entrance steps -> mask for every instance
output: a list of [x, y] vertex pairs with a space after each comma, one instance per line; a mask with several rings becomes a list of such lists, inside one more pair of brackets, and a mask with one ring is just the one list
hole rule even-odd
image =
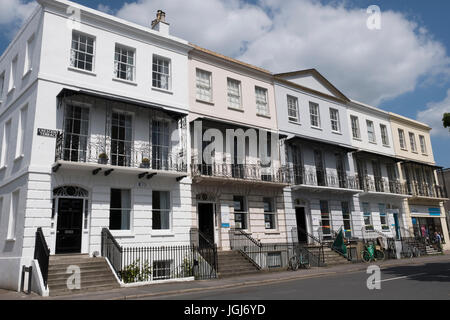
[[[48, 276], [48, 284], [50, 296], [58, 296], [112, 289], [120, 287], [115, 277], [106, 261], [104, 257], [97, 257], [93, 258], [86, 254], [74, 254], [72, 255], [56, 255], [50, 256]], [[74, 275], [73, 268], [68, 272], [68, 268], [72, 266], [80, 269], [80, 289], [69, 289], [67, 282], [69, 278]], [[74, 283], [73, 281], [69, 281], [70, 285]]]
[[218, 251], [218, 271], [219, 278], [235, 276], [256, 273], [260, 271], [256, 266], [241, 253], [238, 251]]
[[441, 254], [436, 248], [430, 245], [426, 245], [425, 250], [427, 255], [434, 255]]
[[[343, 256], [331, 249], [331, 248], [324, 246], [323, 249], [323, 253], [325, 265], [327, 266], [343, 264], [347, 264], [352, 263]], [[319, 257], [319, 252], [322, 260], [322, 254], [320, 251], [321, 246], [306, 246], [307, 249], [313, 254], [317, 257]]]

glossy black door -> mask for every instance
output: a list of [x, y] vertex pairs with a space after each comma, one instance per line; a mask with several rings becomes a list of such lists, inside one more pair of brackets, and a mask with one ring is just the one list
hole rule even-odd
[[56, 248], [55, 253], [81, 253], [82, 222], [83, 208], [83, 199], [74, 199], [60, 198], [58, 201], [58, 220], [57, 227]]
[[305, 209], [304, 207], [296, 207], [296, 217], [298, 233], [298, 239], [299, 243], [306, 243], [307, 241], [307, 236], [305, 233], [307, 230], [306, 220]]
[[211, 243], [214, 243], [214, 215], [213, 204], [211, 203], [199, 203], [198, 205], [199, 221], [199, 231], [203, 233]]

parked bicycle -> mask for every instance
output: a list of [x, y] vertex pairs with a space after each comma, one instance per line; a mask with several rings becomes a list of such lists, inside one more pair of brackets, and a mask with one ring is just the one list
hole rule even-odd
[[402, 250], [401, 254], [401, 258], [408, 258], [419, 257], [420, 255], [420, 250], [416, 247], [412, 246], [408, 246]]
[[370, 244], [366, 244], [364, 249], [361, 253], [361, 256], [363, 261], [369, 263], [367, 262], [375, 261], [384, 260], [385, 256], [384, 252], [382, 251], [380, 246], [377, 246], [372, 243], [368, 243]]
[[296, 255], [292, 256], [289, 260], [289, 269], [293, 271], [299, 270], [297, 269], [300, 267], [305, 269], [309, 269], [310, 267], [310, 263], [308, 258], [307, 255], [302, 252], [300, 252], [298, 256]]

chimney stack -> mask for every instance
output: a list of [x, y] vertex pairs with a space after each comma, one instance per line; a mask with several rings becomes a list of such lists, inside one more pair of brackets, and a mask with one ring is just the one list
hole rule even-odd
[[156, 19], [152, 21], [151, 26], [152, 29], [159, 32], [164, 35], [169, 35], [169, 22], [168, 24], [165, 20], [165, 12], [161, 10], [158, 10], [156, 14]]

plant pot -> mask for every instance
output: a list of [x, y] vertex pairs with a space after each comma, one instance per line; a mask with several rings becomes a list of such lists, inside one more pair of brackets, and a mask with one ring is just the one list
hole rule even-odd
[[108, 158], [99, 158], [98, 161], [99, 164], [107, 164], [108, 162]]
[[148, 162], [143, 162], [140, 164], [140, 168], [149, 168], [150, 167], [150, 163]]

